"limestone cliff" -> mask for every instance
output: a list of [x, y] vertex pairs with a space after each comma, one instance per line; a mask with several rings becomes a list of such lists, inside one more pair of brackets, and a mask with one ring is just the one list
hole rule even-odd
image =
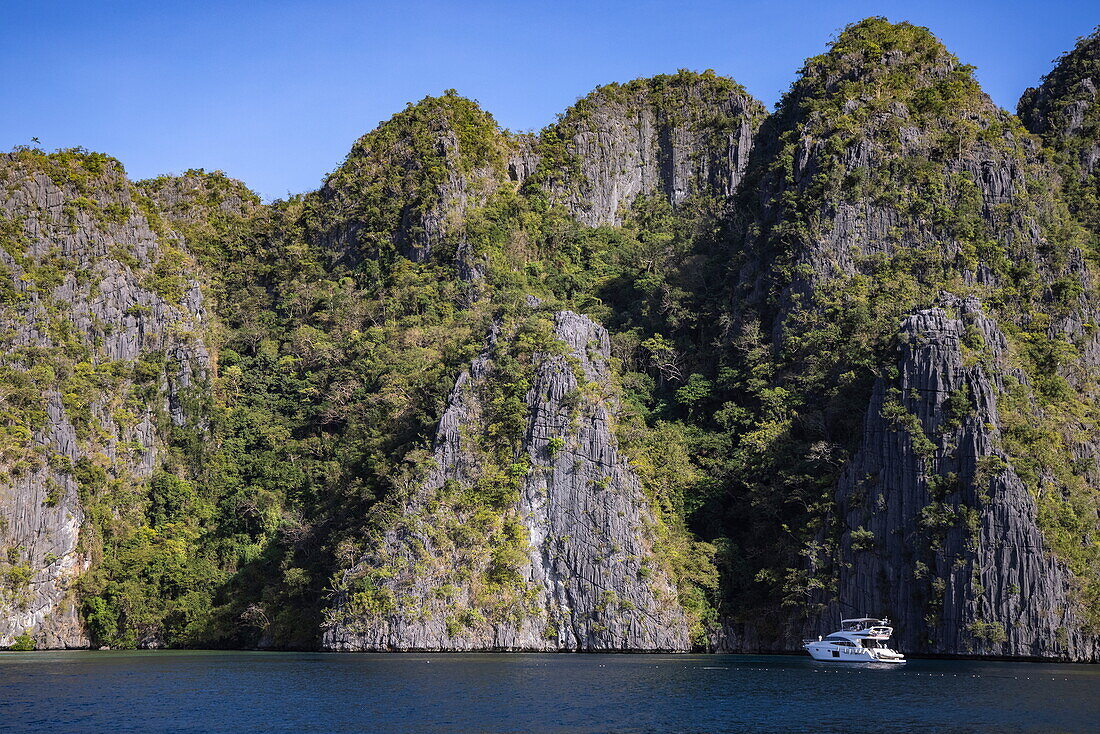
[[908, 316], [902, 324], [898, 379], [877, 381], [867, 412], [861, 445], [842, 476], [836, 497], [843, 524], [838, 599], [821, 619], [825, 628], [869, 608], [898, 621], [898, 645], [913, 652], [1091, 660], [1097, 658], [1097, 638], [1083, 634], [1081, 600], [1074, 596], [1072, 572], [1055, 555], [1039, 527], [1038, 508], [1004, 448], [1000, 427], [1009, 419], [997, 407], [1031, 391], [1024, 373], [1011, 367], [1007, 340], [976, 299], [941, 298], [940, 306]]
[[[1067, 267], [1065, 242], [1050, 248], [1051, 222], [1061, 216], [1057, 181], [1046, 167], [1034, 138], [985, 94], [973, 79], [972, 68], [960, 62], [924, 29], [874, 19], [851, 25], [826, 54], [810, 58], [756, 145], [759, 156], [743, 196], [746, 208], [754, 210], [762, 236], [749, 243], [746, 256], [763, 258], [774, 291], [783, 295], [818, 288], [834, 277], [867, 271], [872, 263], [908, 251], [919, 257], [925, 254], [979, 286], [994, 286], [1006, 277], [997, 258], [1027, 259], [1053, 280]], [[981, 238], [994, 240], [983, 248]]]
[[172, 233], [155, 231], [118, 163], [104, 156], [71, 150], [49, 155], [26, 149], [0, 158], [3, 291], [0, 325], [4, 345], [3, 460], [0, 493], [0, 544], [4, 549], [2, 590], [0, 594], [0, 646], [25, 633], [43, 648], [88, 645], [72, 588], [78, 576], [97, 560], [99, 533], [86, 516], [86, 503], [95, 501], [99, 478], [121, 485], [140, 482], [153, 472], [159, 444], [158, 416], [181, 423], [185, 412], [179, 396], [207, 369], [208, 357], [200, 335], [205, 314], [198, 285], [185, 274], [185, 257]]
[[1018, 114], [1028, 129], [1041, 137], [1054, 153], [1054, 159], [1065, 181], [1067, 198], [1075, 214], [1095, 234], [1100, 235], [1100, 30], [1094, 30], [1091, 34], [1078, 40], [1075, 48], [1061, 57], [1052, 71], [1045, 76], [1038, 87], [1029, 89], [1022, 95], [1018, 105]]
[[430, 97], [400, 113], [357, 141], [342, 166], [327, 178], [323, 187], [310, 201], [314, 215], [309, 223], [319, 241], [354, 262], [364, 258], [384, 258], [395, 249], [410, 259], [421, 262], [442, 247], [468, 271], [476, 268], [463, 234], [463, 218], [467, 211], [482, 206], [499, 187], [509, 184], [507, 161], [511, 145], [490, 115], [452, 91], [438, 97]]
[[[790, 649], [801, 636], [831, 630], [842, 615], [890, 614], [905, 648], [918, 652], [1094, 659], [1095, 592], [1087, 590], [1097, 559], [1081, 556], [1095, 531], [1096, 430], [1084, 416], [1098, 400], [1090, 366], [1097, 347], [1093, 321], [1098, 287], [1037, 141], [982, 93], [966, 67], [924, 29], [873, 18], [847, 27], [827, 53], [811, 58], [760, 136], [740, 200], [756, 218], [745, 228], [733, 308], [736, 342], [762, 325], [778, 359], [777, 384], [798, 396], [796, 416], [783, 438], [800, 447], [794, 459], [831, 483], [792, 478], [809, 502], [836, 503], [833, 511], [804, 514], [797, 523], [820, 530], [804, 537], [797, 561], [774, 583], [786, 606], [802, 610], [785, 624], [731, 625], [720, 633], [719, 647]], [[868, 404], [861, 421], [844, 407]], [[1064, 346], [1062, 358], [1041, 357]]]
[[[539, 134], [508, 134], [478, 104], [451, 91], [418, 102], [363, 136], [318, 191], [265, 205], [240, 182], [198, 170], [130, 184], [116, 161], [95, 153], [17, 149], [0, 163], [0, 646], [158, 645], [277, 646], [356, 650], [688, 650], [790, 650], [851, 614], [891, 615], [904, 651], [1096, 661], [1100, 610], [1100, 428], [1100, 293], [1095, 268], [1097, 34], [1084, 38], [1020, 104], [1021, 121], [993, 105], [967, 67], [924, 28], [874, 17], [845, 28], [824, 53], [809, 60], [773, 115], [730, 79], [686, 71], [597, 88]], [[224, 369], [216, 377], [206, 343], [218, 346]]]
[[325, 634], [324, 647], [337, 650], [686, 650], [689, 646], [688, 625], [673, 582], [655, 550], [656, 520], [637, 477], [617, 448], [613, 430], [616, 406], [608, 363], [608, 332], [587, 318], [565, 310], [554, 315], [549, 349], [531, 354], [532, 372], [522, 405], [522, 432], [510, 465], [496, 467], [484, 457], [484, 433], [491, 428], [501, 399], [492, 386], [500, 377], [504, 335], [494, 334], [492, 347], [459, 377], [440, 426], [426, 479], [413, 488], [394, 512], [392, 525], [376, 537], [366, 556], [344, 574]]
[[191, 169], [178, 176], [165, 175], [137, 182], [135, 186], [141, 195], [148, 198], [155, 207], [157, 214], [177, 226], [196, 225], [215, 227], [223, 221], [243, 218], [255, 213], [263, 207], [258, 197], [241, 182], [230, 178], [220, 171], [210, 172], [200, 169]]
[[544, 131], [534, 149], [534, 157], [521, 155], [512, 168], [521, 172], [532, 171], [531, 182], [542, 184], [550, 200], [562, 204], [582, 223], [589, 226], [622, 224], [624, 212], [641, 196], [661, 196], [677, 207], [693, 195], [728, 197], [735, 192], [747, 166], [756, 132], [767, 111], [737, 83], [709, 72], [700, 74], [683, 71], [673, 74], [600, 87], [568, 110], [559, 122]]

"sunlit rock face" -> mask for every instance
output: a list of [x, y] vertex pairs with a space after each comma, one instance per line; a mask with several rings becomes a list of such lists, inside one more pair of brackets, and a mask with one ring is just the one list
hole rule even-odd
[[[673, 651], [689, 649], [688, 626], [672, 582], [653, 552], [653, 517], [638, 479], [618, 450], [612, 427], [617, 406], [610, 383], [607, 330], [583, 316], [564, 310], [553, 314], [553, 336], [562, 345], [559, 354], [535, 354], [531, 386], [525, 397], [527, 415], [519, 452], [526, 474], [516, 482], [517, 496], [504, 506], [498, 518], [465, 507], [460, 494], [489, 479], [475, 436], [489, 414], [486, 385], [495, 379], [492, 351], [477, 358], [458, 380], [436, 435], [431, 472], [401, 506], [401, 516], [359, 563], [347, 571], [324, 637], [325, 648], [339, 650], [466, 650]], [[496, 547], [486, 547], [481, 533], [496, 533]], [[512, 559], [501, 558], [502, 542], [514, 550]]]
[[[119, 482], [140, 484], [152, 474], [161, 440], [156, 423], [158, 414], [177, 424], [185, 418], [179, 395], [208, 370], [209, 360], [200, 335], [205, 312], [197, 283], [177, 271], [183, 266], [177, 235], [152, 229], [118, 163], [101, 155], [80, 153], [49, 158], [26, 150], [0, 157], [0, 222], [3, 226], [4, 299], [0, 320], [4, 349], [6, 432], [0, 499], [0, 542], [4, 580], [0, 594], [0, 645], [11, 645], [17, 636], [28, 635], [38, 647], [83, 647], [89, 643], [80, 618], [74, 582], [94, 561], [98, 540], [86, 521], [85, 502], [93, 491], [79, 481], [93, 474]], [[155, 353], [158, 371], [135, 377], [136, 362]], [[132, 394], [139, 379], [152, 382], [151, 396], [137, 402]], [[161, 266], [166, 278], [153, 280], [151, 274]]]

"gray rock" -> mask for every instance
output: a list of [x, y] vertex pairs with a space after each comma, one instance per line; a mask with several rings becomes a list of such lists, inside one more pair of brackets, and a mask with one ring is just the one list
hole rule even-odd
[[[547, 186], [552, 200], [563, 203], [580, 222], [589, 226], [621, 224], [623, 214], [639, 196], [661, 195], [676, 207], [696, 193], [724, 197], [734, 194], [747, 166], [755, 134], [766, 113], [762, 105], [734, 83], [714, 76], [684, 74], [640, 80], [624, 85], [604, 86], [576, 104], [550, 132], [563, 140], [568, 154], [576, 164], [574, 168], [549, 172]], [[518, 176], [533, 170], [529, 156], [512, 160]]]
[[[1036, 503], [1000, 444], [1005, 426], [997, 401], [1014, 382], [1031, 392], [1003, 333], [1039, 329], [1077, 345], [1084, 359], [1058, 368], [1082, 405], [1095, 405], [1098, 396], [1090, 376], [1097, 369], [1096, 282], [1082, 258], [1056, 228], [1065, 216], [1056, 193], [1060, 184], [1036, 141], [980, 93], [961, 110], [940, 116], [914, 115], [902, 104], [883, 106], [865, 97], [846, 99], [839, 120], [830, 98], [847, 80], [859, 83], [904, 58], [895, 50], [867, 65], [867, 56], [834, 54], [797, 81], [757, 143], [740, 200], [756, 217], [746, 225], [738, 254], [744, 257], [731, 321], [770, 324], [771, 347], [781, 354], [806, 322], [816, 320], [836, 289], [851, 288], [853, 277], [877, 278], [876, 264], [930, 253], [928, 265], [909, 269], [921, 289], [938, 280], [937, 267], [960, 278], [959, 292], [984, 296], [1015, 287], [1014, 266], [1047, 284], [1080, 285], [1080, 294], [1059, 303], [1052, 289], [1014, 314], [1011, 306], [1000, 308], [1001, 325], [983, 313], [979, 301], [943, 294], [940, 308], [925, 309], [935, 294], [897, 295], [922, 305], [903, 322], [898, 380], [882, 377], [875, 386], [860, 442], [835, 489], [839, 538], [824, 532], [806, 546], [803, 568], [828, 587], [807, 606], [826, 604], [825, 613], [780, 615], [764, 624], [728, 621], [713, 632], [717, 649], [794, 650], [803, 636], [832, 631], [842, 616], [888, 614], [896, 621], [901, 648], [914, 652], [1087, 660], [1096, 658], [1096, 635], [1086, 633], [1086, 617], [1068, 568], [1057, 560], [1038, 526]], [[1014, 267], [986, 261], [964, 229], [937, 222], [929, 208], [946, 204], [960, 215], [969, 196], [968, 226], [1003, 251]], [[942, 50], [934, 64], [922, 59], [909, 68], [909, 89], [933, 85], [956, 71], [958, 61]], [[1066, 429], [1067, 455], [1092, 460], [1085, 473], [1096, 483], [1096, 431]], [[989, 355], [977, 362], [964, 361], [959, 343], [967, 326], [981, 336]], [[938, 189], [903, 175], [894, 182], [877, 178], [885, 171], [903, 171], [919, 160]], [[953, 420], [946, 407], [964, 386], [974, 407], [965, 419]], [[899, 424], [918, 419], [923, 436], [910, 437]], [[1044, 491], [1064, 491], [1053, 478], [1043, 476]], [[958, 121], [978, 136], [955, 135]], [[941, 142], [948, 133], [957, 144], [945, 149]], [[855, 128], [834, 134], [855, 119]]]
[[[1072, 574], [1053, 555], [1038, 526], [1036, 504], [1001, 447], [997, 399], [1007, 380], [1022, 381], [1023, 374], [1003, 367], [1007, 341], [976, 300], [947, 298], [942, 305], [960, 314], [956, 319], [940, 307], [918, 312], [903, 321], [899, 379], [895, 385], [879, 380], [867, 411], [862, 446], [853, 458], [836, 491], [843, 528], [837, 599], [811, 627], [821, 631], [835, 629], [841, 617], [880, 614], [895, 619], [898, 646], [909, 652], [1094, 660], [1099, 652], [1095, 638], [1083, 634], [1080, 603], [1072, 594]], [[918, 418], [921, 429], [935, 447], [930, 455], [921, 455], [910, 431], [885, 415], [889, 403]], [[992, 358], [987, 364], [966, 362], [961, 346], [967, 325], [981, 333]], [[956, 403], [964, 389], [970, 406], [966, 416], [955, 415]], [[853, 540], [853, 533], [870, 532], [872, 537]]]
[[[28, 367], [13, 350], [31, 348], [72, 369], [72, 356], [62, 355], [62, 348], [87, 350], [85, 360], [92, 370], [159, 352], [170, 357], [161, 381], [166, 409], [177, 424], [185, 420], [179, 394], [209, 370], [209, 358], [201, 337], [205, 312], [197, 283], [190, 283], [178, 304], [149, 289], [148, 271], [168, 246], [180, 247], [179, 237], [171, 232], [156, 233], [134, 203], [130, 185], [117, 162], [106, 161], [99, 170], [68, 181], [63, 167], [52, 180], [49, 160], [28, 152], [0, 156], [0, 216], [19, 224], [12, 249], [0, 251], [0, 261], [21, 299], [0, 305], [0, 329], [8, 365], [20, 370]], [[85, 518], [70, 467], [83, 457], [104, 468], [113, 477], [139, 482], [152, 474], [163, 438], [157, 435], [154, 405], [147, 406], [128, 426], [117, 423], [116, 412], [132, 383], [123, 377], [116, 386], [91, 395], [88, 407], [96, 429], [80, 438], [62, 399], [63, 381], [45, 387], [42, 396], [47, 422], [22, 448], [28, 456], [38, 456], [33, 469], [0, 480], [0, 547], [9, 552], [0, 565], [28, 567], [34, 575], [26, 588], [0, 590], [0, 646], [9, 645], [15, 636], [29, 631], [39, 648], [88, 646], [89, 642], [80, 621], [73, 582], [90, 566], [89, 545], [81, 542]], [[32, 287], [25, 265], [39, 265], [53, 256], [66, 258], [69, 266], [56, 286], [44, 291]], [[58, 341], [57, 320], [71, 325], [69, 343]]]
[[243, 182], [230, 178], [220, 171], [209, 173], [203, 170], [192, 170], [178, 176], [163, 176], [134, 183], [136, 189], [155, 203], [157, 210], [174, 222], [203, 223], [218, 215], [236, 218], [246, 217], [258, 211], [261, 206], [259, 197], [249, 189]]
[[[77, 484], [69, 474], [59, 472], [46, 465], [0, 486], [0, 541], [9, 555], [4, 559], [10, 564], [29, 568], [34, 573], [28, 586], [14, 589], [9, 581], [0, 593], [0, 646], [11, 645], [16, 636], [30, 632], [39, 647], [71, 648], [87, 646], [88, 641], [77, 614], [73, 588], [78, 576], [87, 569], [90, 560], [78, 551], [79, 533], [84, 517], [77, 495]], [[49, 420], [47, 428], [35, 438], [36, 444], [74, 461], [79, 457], [76, 435], [66, 417], [59, 393], [52, 391], [46, 395]]]
[[[492, 560], [483, 554], [471, 557], [432, 530], [448, 523], [450, 495], [483, 479], [484, 463], [470, 440], [484, 425], [483, 385], [494, 376], [489, 353], [474, 360], [469, 371], [460, 375], [437, 432], [433, 468], [400, 509], [400, 519], [357, 565], [347, 571], [325, 629], [323, 646], [335, 650], [686, 650], [689, 646], [687, 622], [676, 596], [676, 587], [654, 554], [653, 517], [638, 479], [618, 450], [612, 428], [616, 406], [610, 385], [608, 332], [587, 318], [568, 311], [555, 314], [555, 335], [568, 346], [565, 355], [541, 355], [527, 397], [527, 425], [520, 450], [531, 466], [520, 487], [518, 501], [504, 515], [522, 525], [523, 557], [518, 580], [517, 603], [502, 611], [476, 589]], [[350, 611], [355, 581], [385, 568], [379, 582], [386, 593], [397, 599], [398, 612], [367, 614]], [[459, 509], [459, 523], [476, 522], [476, 513]], [[456, 583], [454, 569], [469, 568]]]

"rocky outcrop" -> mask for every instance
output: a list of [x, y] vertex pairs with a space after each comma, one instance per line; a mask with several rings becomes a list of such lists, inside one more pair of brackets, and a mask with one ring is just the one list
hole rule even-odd
[[[1072, 544], [1051, 514], [1067, 510], [1095, 470], [1086, 459], [1054, 476], [1050, 466], [1093, 455], [1094, 431], [1065, 415], [1097, 400], [1088, 374], [1097, 349], [1093, 321], [1096, 283], [1073, 239], [1057, 228], [1067, 221], [1057, 181], [1036, 141], [982, 92], [970, 72], [925, 29], [875, 18], [849, 25], [825, 54], [811, 58], [760, 136], [738, 200], [754, 217], [745, 228], [731, 319], [737, 329], [763, 324], [770, 347], [780, 356], [779, 384], [801, 395], [793, 426], [807, 475], [836, 476], [833, 510], [798, 521], [824, 528], [802, 538], [797, 555], [772, 592], [798, 613], [762, 624], [745, 617], [727, 621], [715, 634], [716, 648], [752, 650], [797, 649], [799, 638], [833, 630], [841, 617], [888, 613], [896, 623], [901, 648], [915, 653], [1092, 659], [1096, 654], [1088, 595], [1078, 588], [1087, 563], [1066, 566], [1076, 547], [1090, 544], [1096, 509], [1081, 501]], [[1058, 458], [1036, 459], [1018, 438], [1010, 458], [1003, 398], [1012, 404], [1013, 437], [1020, 436], [1019, 421], [1033, 421]], [[1055, 372], [1071, 386], [1072, 397], [1052, 398], [1027, 384], [1036, 371]], [[1074, 358], [1037, 363], [1027, 345], [1072, 344]], [[1029, 295], [1007, 307], [997, 302], [1000, 294], [1025, 282]], [[890, 365], [896, 319], [903, 319], [897, 379]], [[871, 394], [862, 427], [851, 418], [851, 406], [865, 404]], [[1040, 512], [1044, 492], [1059, 498]], [[786, 479], [814, 497], [817, 488]], [[838, 323], [857, 313], [860, 324]]]
[[220, 171], [208, 172], [202, 169], [192, 169], [178, 176], [163, 176], [138, 182], [134, 185], [140, 194], [149, 198], [155, 205], [157, 211], [175, 224], [208, 224], [218, 218], [244, 218], [257, 212], [261, 206], [260, 198], [240, 181], [230, 178]]
[[[1024, 372], [1015, 366], [1006, 337], [977, 299], [942, 293], [937, 306], [906, 316], [900, 327], [897, 378], [876, 380], [866, 413], [858, 449], [846, 464], [834, 494], [837, 524], [824, 529], [807, 548], [808, 571], [828, 578], [813, 596], [816, 614], [741, 621], [725, 620], [710, 631], [710, 650], [750, 653], [800, 651], [800, 640], [839, 628], [840, 619], [874, 614], [893, 620], [896, 647], [910, 654], [1098, 661], [1100, 650], [1076, 576], [1058, 556], [1041, 526], [1036, 498], [1017, 472], [1002, 435], [1007, 420], [1040, 422], [1037, 414], [1005, 416], [1001, 404], [1013, 411], [1039, 409]], [[1055, 477], [1043, 476], [1040, 492], [1062, 492]], [[835, 561], [826, 549], [836, 542]]]
[[534, 171], [534, 180], [542, 183], [554, 201], [562, 203], [578, 221], [589, 226], [621, 224], [625, 213], [638, 197], [660, 196], [676, 207], [695, 194], [723, 198], [733, 195], [744, 174], [757, 130], [767, 111], [735, 81], [708, 73], [683, 72], [601, 87], [573, 106], [558, 123], [542, 133], [538, 149], [542, 165], [541, 170], [522, 155], [513, 161], [513, 171]]
[[330, 175], [313, 199], [316, 208], [315, 237], [328, 248], [354, 262], [363, 258], [384, 257], [393, 249], [415, 261], [423, 261], [443, 247], [470, 279], [476, 276], [477, 268], [464, 237], [463, 220], [467, 212], [484, 205], [495, 191], [503, 185], [511, 186], [506, 163], [512, 146], [489, 114], [451, 90], [440, 97], [428, 97], [397, 115], [357, 141], [342, 166]]
[[1061, 57], [1052, 71], [1044, 77], [1040, 85], [1025, 91], [1020, 100], [1018, 110], [1020, 118], [1029, 129], [1057, 149], [1076, 137], [1081, 145], [1078, 163], [1082, 174], [1089, 174], [1100, 165], [1100, 140], [1097, 136], [1100, 115], [1100, 30], [1094, 30], [1091, 34], [1078, 40], [1075, 48]]
[[618, 450], [612, 427], [616, 406], [610, 384], [608, 332], [585, 317], [566, 311], [553, 315], [553, 337], [565, 346], [556, 353], [537, 352], [525, 400], [526, 420], [515, 461], [509, 468], [516, 492], [498, 513], [469, 497], [477, 487], [496, 482], [476, 444], [494, 409], [485, 388], [497, 378], [492, 351], [480, 357], [459, 378], [436, 436], [431, 472], [401, 508], [399, 520], [343, 578], [324, 638], [324, 647], [336, 650], [686, 650], [689, 646], [687, 621], [676, 597], [676, 589], [655, 550], [654, 518], [638, 478]]
[[[836, 493], [843, 526], [837, 599], [815, 625], [819, 629], [835, 629], [841, 618], [873, 610], [897, 620], [897, 645], [908, 652], [1092, 660], [1099, 652], [1095, 639], [1082, 634], [1080, 602], [1074, 598], [1072, 573], [1054, 555], [1038, 526], [1037, 506], [1003, 448], [997, 399], [1008, 389], [1027, 389], [1024, 374], [1009, 368], [1005, 337], [976, 300], [946, 297], [940, 306], [910, 315], [901, 326], [902, 343], [897, 382], [878, 381], [867, 411], [862, 444], [847, 468]], [[980, 355], [965, 346], [983, 344]]]
[[1100, 119], [1100, 31], [1096, 30], [1079, 40], [1075, 48], [1061, 57], [1052, 71], [1045, 76], [1038, 87], [1029, 89], [1022, 95], [1017, 108], [1019, 116], [1028, 129], [1042, 138], [1043, 142], [1054, 151], [1054, 159], [1066, 184], [1066, 197], [1071, 209], [1080, 221], [1095, 234], [1100, 233]]
[[[950, 269], [959, 269], [971, 284], [993, 287], [1004, 277], [987, 260], [1001, 254], [1034, 261], [1040, 269], [1049, 266], [1040, 254], [1048, 246], [1038, 222], [1056, 218], [1055, 203], [1044, 197], [1027, 197], [1027, 181], [1037, 177], [1056, 187], [1049, 171], [1045, 171], [1036, 141], [1026, 133], [978, 87], [969, 70], [926, 31], [902, 23], [883, 33], [883, 19], [870, 19], [849, 27], [829, 52], [810, 59], [772, 119], [741, 201], [759, 217], [751, 231], [763, 235], [745, 248], [761, 262], [773, 289], [782, 288], [780, 308], [838, 278], [868, 271], [868, 265], [903, 253], [924, 251]], [[983, 237], [996, 243], [997, 251], [974, 246]]]
[[[39, 647], [57, 648], [84, 647], [89, 643], [78, 617], [73, 588], [76, 578], [88, 567], [88, 559], [78, 551], [79, 532], [84, 516], [79, 502], [76, 483], [71, 475], [44, 464], [19, 476], [12, 477], [0, 491], [0, 533], [7, 555], [5, 587], [0, 596], [0, 645], [11, 645], [16, 636], [30, 633]], [[74, 463], [79, 456], [74, 428], [67, 420], [59, 393], [46, 394], [47, 426], [34, 437], [39, 447]]]
[[[971, 72], [925, 28], [873, 18], [850, 25], [802, 71], [773, 116], [732, 80], [690, 71], [597, 88], [539, 134], [509, 134], [476, 104], [451, 92], [416, 103], [361, 138], [319, 191], [265, 207], [242, 183], [202, 170], [130, 184], [115, 160], [81, 151], [16, 150], [0, 164], [0, 645], [87, 646], [74, 582], [83, 575], [83, 615], [95, 637], [115, 645], [314, 645], [333, 650], [687, 650], [709, 624], [713, 650], [788, 651], [854, 613], [891, 615], [904, 652], [1096, 661], [1100, 597], [1097, 510], [1100, 440], [1095, 424], [1100, 338], [1094, 267], [1079, 221], [1097, 233], [1097, 34], [1084, 39], [1020, 105], [1022, 119], [1047, 147], [983, 94]], [[202, 334], [224, 335], [225, 373], [215, 380]], [[615, 364], [631, 399], [621, 410]], [[207, 308], [218, 311], [219, 327], [207, 333]], [[687, 524], [714, 544], [693, 542]]]
[[[180, 395], [209, 367], [201, 335], [205, 314], [198, 285], [182, 274], [186, 260], [173, 233], [155, 231], [138, 206], [120, 165], [107, 157], [73, 150], [47, 155], [27, 149], [0, 158], [0, 222], [4, 229], [0, 263], [5, 271], [0, 326], [5, 352], [1, 365], [8, 386], [3, 396], [5, 449], [0, 486], [0, 546], [4, 550], [0, 596], [0, 647], [26, 632], [41, 647], [77, 647], [89, 644], [77, 614], [73, 584], [95, 557], [94, 531], [87, 526], [83, 501], [95, 499], [77, 478], [98, 472], [114, 480], [139, 482], [153, 473], [158, 447], [156, 417], [161, 411], [178, 424], [186, 418]], [[150, 399], [138, 399], [135, 394], [141, 383], [151, 383]]]

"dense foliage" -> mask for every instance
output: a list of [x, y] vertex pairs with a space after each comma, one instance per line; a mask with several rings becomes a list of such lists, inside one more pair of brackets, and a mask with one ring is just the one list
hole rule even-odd
[[[936, 304], [942, 293], [978, 297], [1010, 340], [1003, 372], [1024, 375], [999, 396], [1004, 452], [1037, 501], [1040, 525], [1054, 552], [1078, 576], [1080, 598], [1100, 611], [1095, 468], [1077, 448], [1095, 440], [1094, 379], [1082, 365], [1094, 331], [1090, 267], [1077, 262], [1076, 249], [1090, 243], [1078, 220], [1096, 232], [1095, 172], [1071, 176], [1083, 149], [1098, 140], [1096, 103], [1071, 132], [1060, 121], [1084, 77], [1096, 79], [1096, 34], [1084, 40], [1034, 98], [1059, 99], [1039, 115], [1062, 168], [1069, 208], [1033, 137], [981, 92], [971, 73], [924, 28], [872, 18], [845, 28], [826, 53], [810, 59], [771, 117], [728, 78], [688, 72], [602, 87], [537, 136], [509, 134], [475, 104], [451, 91], [411, 106], [359, 140], [318, 192], [264, 205], [239, 182], [203, 170], [128, 185], [115, 161], [81, 151], [14, 154], [74, 193], [71, 203], [106, 228], [140, 218], [158, 234], [158, 257], [114, 250], [101, 258], [144, 274], [143, 286], [175, 308], [197, 276], [212, 316], [199, 335], [212, 355], [212, 370], [180, 394], [182, 421], [166, 415], [167, 378], [180, 367], [162, 350], [114, 363], [69, 327], [63, 308], [46, 297], [71, 270], [88, 290], [99, 262], [73, 263], [57, 252], [29, 256], [20, 221], [0, 220], [0, 245], [26, 285], [0, 292], [7, 320], [33, 306], [46, 312], [53, 347], [11, 350], [0, 363], [0, 469], [16, 476], [52, 459], [26, 449], [47, 418], [41, 395], [56, 388], [89, 458], [56, 469], [75, 478], [87, 517], [81, 543], [94, 564], [80, 584], [82, 614], [97, 644], [314, 647], [333, 588], [345, 585], [359, 614], [389, 613], [396, 602], [377, 582], [395, 570], [381, 561], [349, 582], [341, 573], [362, 560], [386, 531], [422, 524], [461, 554], [492, 557], [484, 578], [440, 571], [440, 589], [466, 582], [503, 619], [524, 612], [525, 590], [517, 572], [528, 538], [514, 514], [526, 391], [537, 360], [559, 350], [544, 318], [552, 308], [584, 312], [609, 329], [622, 408], [615, 429], [655, 511], [657, 555], [675, 580], [698, 637], [720, 619], [758, 619], [779, 604], [796, 617], [821, 608], [836, 577], [842, 533], [858, 552], [874, 548], [873, 532], [840, 526], [834, 503], [838, 477], [857, 446], [875, 382], [889, 395], [882, 415], [930, 465], [938, 446], [897, 395], [898, 324], [905, 315]], [[738, 195], [700, 177], [681, 201], [658, 189], [636, 197], [613, 226], [584, 227], [575, 215], [592, 185], [575, 151], [592, 120], [643, 108], [655, 118], [682, 125], [704, 150], [721, 147], [746, 116], [759, 140]], [[480, 435], [486, 479], [467, 489], [447, 485], [423, 515], [403, 516], [403, 503], [424, 478], [434, 431], [459, 371], [484, 350], [492, 330], [503, 336], [488, 349], [497, 369]], [[104, 434], [121, 434], [148, 416], [166, 442], [154, 473], [143, 480], [105, 456]], [[938, 533], [974, 522], [978, 510], [943, 503], [953, 478], [930, 471], [926, 481], [937, 500], [921, 511], [932, 554]], [[10, 594], [27, 585], [18, 552], [3, 566]], [[961, 420], [971, 405], [964, 391], [951, 396], [947, 412]], [[968, 360], [988, 359], [979, 334], [964, 344]], [[522, 182], [508, 163], [525, 157], [536, 164]], [[998, 638], [993, 622], [980, 623], [975, 637]], [[479, 622], [457, 611], [447, 625], [471, 626]]]
[[1040, 86], [1026, 91], [1018, 104], [1018, 114], [1029, 130], [1041, 136], [1054, 152], [1054, 157], [1065, 184], [1065, 195], [1073, 213], [1095, 236], [1100, 237], [1100, 143], [1100, 101], [1096, 95], [1100, 83], [1100, 28], [1079, 40], [1075, 48], [1056, 60], [1056, 68], [1044, 77]]

